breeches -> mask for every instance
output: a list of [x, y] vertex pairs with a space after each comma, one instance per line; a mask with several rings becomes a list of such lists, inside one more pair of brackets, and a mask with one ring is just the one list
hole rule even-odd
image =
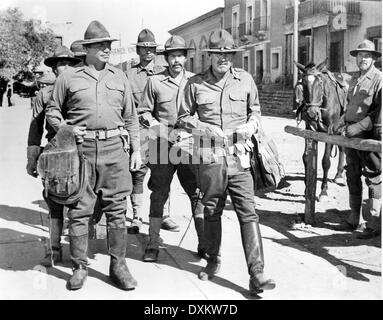
[[100, 206], [107, 219], [108, 229], [125, 228], [126, 197], [132, 192], [132, 178], [129, 169], [129, 155], [123, 148], [123, 141], [121, 137], [117, 136], [106, 140], [96, 140], [86, 139], [83, 143], [83, 151], [87, 160], [88, 178], [85, 194], [77, 203], [69, 206], [68, 215], [70, 222], [69, 233], [73, 236], [79, 236], [88, 233], [88, 221], [93, 212], [97, 197], [99, 196]]

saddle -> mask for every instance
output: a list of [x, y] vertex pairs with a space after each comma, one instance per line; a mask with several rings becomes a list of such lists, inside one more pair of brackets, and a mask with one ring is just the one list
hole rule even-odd
[[42, 179], [44, 187], [45, 196], [50, 198], [53, 201], [60, 204], [67, 205], [77, 202], [84, 194], [87, 179], [86, 160], [83, 153], [81, 144], [76, 144], [75, 136], [73, 133], [73, 126], [66, 125], [61, 127], [55, 136], [45, 147], [38, 160], [37, 170]]

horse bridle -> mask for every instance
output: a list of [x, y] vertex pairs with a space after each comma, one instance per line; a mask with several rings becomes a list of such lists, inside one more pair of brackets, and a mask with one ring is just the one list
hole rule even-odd
[[[319, 101], [315, 101], [308, 104], [305, 100], [305, 96], [303, 93], [303, 99], [304, 107], [302, 111], [303, 111], [308, 115], [310, 119], [320, 121], [322, 121], [321, 116], [321, 110], [323, 110], [326, 108], [321, 108], [322, 104], [323, 106], [323, 102], [324, 90], [323, 81], [320, 76], [320, 72], [317, 71], [313, 72], [308, 71], [305, 76], [309, 76], [311, 75], [315, 77], [315, 78], [319, 80], [321, 90], [320, 99]], [[317, 114], [317, 118], [312, 118], [310, 115], [311, 112], [309, 112], [310, 108], [315, 110], [315, 114]]]

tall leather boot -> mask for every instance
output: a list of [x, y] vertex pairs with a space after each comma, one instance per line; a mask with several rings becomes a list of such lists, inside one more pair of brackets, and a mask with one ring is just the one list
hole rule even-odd
[[131, 224], [128, 228], [128, 233], [131, 234], [138, 234], [142, 225], [142, 216], [143, 198], [143, 194], [138, 194], [132, 193], [130, 196], [131, 203], [133, 211], [133, 219]]
[[70, 236], [70, 250], [71, 260], [73, 264], [73, 274], [67, 283], [67, 288], [70, 290], [76, 290], [82, 288], [86, 280], [88, 272], [87, 271], [87, 262], [88, 240], [88, 234], [78, 236]]
[[347, 223], [349, 223], [351, 225], [358, 226], [360, 217], [361, 208], [362, 200], [362, 196], [360, 195], [356, 195], [350, 194], [349, 197], [349, 203], [351, 212], [347, 219]]
[[264, 290], [270, 290], [275, 288], [275, 284], [274, 280], [266, 278], [263, 271], [264, 269], [264, 260], [262, 240], [258, 222], [255, 221], [244, 224], [240, 226], [242, 243], [244, 250], [248, 268], [249, 276], [250, 274], [249, 289], [251, 294], [261, 293]]
[[40, 264], [46, 267], [51, 267], [57, 263], [62, 261], [62, 256], [61, 237], [63, 229], [63, 219], [50, 218], [50, 226], [49, 230], [50, 232], [50, 239], [48, 240], [48, 244], [46, 256], [41, 260]]
[[221, 217], [216, 218], [218, 219], [212, 221], [206, 220], [204, 222], [204, 233], [207, 252], [208, 257], [207, 261], [207, 265], [200, 271], [198, 276], [200, 280], [206, 281], [213, 278], [215, 274], [219, 273], [221, 265], [220, 249], [222, 232]]
[[144, 262], [153, 262], [157, 261], [159, 252], [160, 235], [160, 231], [162, 222], [162, 218], [160, 218], [150, 217], [149, 222], [149, 235], [150, 239], [145, 251], [143, 259]]
[[206, 245], [205, 247], [204, 228], [204, 220], [203, 216], [201, 217], [197, 216], [193, 216], [194, 220], [194, 223], [198, 239], [197, 255], [202, 258], [207, 260]]
[[110, 263], [109, 274], [110, 278], [115, 285], [119, 288], [125, 290], [130, 290], [134, 289], [137, 285], [137, 281], [133, 277], [130, 272], [125, 259], [127, 240], [127, 232], [125, 228], [121, 228], [119, 229], [108, 229], [108, 243], [109, 253], [111, 257]]

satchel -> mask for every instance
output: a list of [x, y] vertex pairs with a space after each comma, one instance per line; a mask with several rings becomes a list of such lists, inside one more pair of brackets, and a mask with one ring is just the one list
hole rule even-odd
[[250, 156], [251, 171], [254, 179], [254, 192], [264, 191], [265, 192], [276, 189], [285, 176], [285, 171], [283, 166], [279, 159], [277, 148], [273, 140], [265, 135], [264, 131], [260, 130], [258, 134], [252, 136], [252, 141], [254, 145], [254, 148]]
[[66, 205], [75, 203], [81, 198], [85, 190], [85, 182], [87, 178], [86, 167], [86, 160], [83, 153], [81, 144], [77, 145], [75, 139], [72, 126], [63, 126], [45, 147], [38, 160], [37, 170], [42, 179], [44, 187], [45, 196], [57, 203]]

